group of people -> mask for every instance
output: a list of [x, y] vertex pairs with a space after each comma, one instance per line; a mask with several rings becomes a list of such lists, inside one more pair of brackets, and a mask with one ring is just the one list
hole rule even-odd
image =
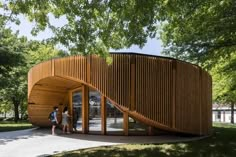
[[[63, 134], [67, 133], [70, 134], [69, 127], [69, 118], [71, 118], [71, 115], [69, 115], [68, 110], [68, 109], [69, 108], [65, 107], [62, 113], [62, 120], [61, 122], [62, 126]], [[58, 110], [59, 110], [58, 107], [54, 107], [53, 113], [52, 111], [49, 116], [49, 120], [51, 121], [52, 127], [52, 135], [55, 135], [55, 129], [56, 127], [59, 123], [57, 116]]]

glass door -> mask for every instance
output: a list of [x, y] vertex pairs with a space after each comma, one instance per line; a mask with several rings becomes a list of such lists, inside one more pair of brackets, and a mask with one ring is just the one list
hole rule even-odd
[[119, 110], [108, 100], [106, 102], [106, 113], [107, 121], [106, 119], [107, 123], [106, 124], [107, 134], [122, 135], [123, 135], [123, 113]]
[[101, 97], [100, 93], [94, 90], [90, 89], [89, 92], [89, 133], [98, 134], [102, 133], [101, 132]]
[[73, 131], [77, 131], [81, 132], [82, 130], [82, 91], [80, 90], [73, 92], [72, 98], [73, 108]]

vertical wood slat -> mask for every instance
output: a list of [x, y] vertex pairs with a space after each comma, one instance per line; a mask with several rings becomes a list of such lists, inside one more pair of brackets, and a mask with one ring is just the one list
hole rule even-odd
[[89, 98], [89, 91], [87, 86], [83, 85], [82, 86], [82, 133], [87, 134], [89, 130], [88, 131], [89, 127], [89, 117], [88, 119], [89, 115], [88, 110], [89, 110], [89, 106], [88, 102]]
[[[72, 97], [73, 99], [73, 94], [70, 90], [68, 93], [69, 99], [69, 111], [70, 115], [73, 115], [73, 102]], [[69, 127], [70, 131], [73, 131], [73, 124], [72, 124], [74, 120], [73, 121], [73, 116], [71, 116], [71, 122], [69, 123]]]
[[147, 130], [147, 134], [150, 136], [156, 135], [154, 133], [154, 128], [150, 126], [148, 126]]
[[135, 65], [136, 67], [135, 62], [135, 57], [137, 56], [132, 56], [131, 59], [131, 71], [130, 84], [131, 82], [130, 91], [130, 101], [131, 107], [130, 105], [130, 110], [133, 111], [136, 109], [135, 102], [136, 97], [135, 96], [135, 89], [136, 91], [135, 86], [136, 82], [135, 79], [136, 81], [135, 75], [136, 77], [135, 69]]
[[175, 128], [176, 128], [176, 106], [175, 108], [176, 104], [176, 74], [177, 76], [176, 72], [177, 74], [176, 67], [176, 60], [174, 60], [173, 63], [172, 70], [173, 74], [172, 83], [173, 81], [172, 88], [172, 95], [173, 93], [172, 98], [172, 127]]
[[129, 119], [128, 114], [129, 113], [125, 112], [123, 114], [123, 127], [124, 135], [127, 136], [128, 136], [129, 132], [129, 128], [128, 123]]

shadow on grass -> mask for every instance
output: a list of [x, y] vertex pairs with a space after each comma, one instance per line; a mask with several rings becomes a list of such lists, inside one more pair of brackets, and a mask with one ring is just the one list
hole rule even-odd
[[90, 157], [105, 156], [128, 157], [126, 156], [133, 157], [148, 157], [152, 156], [165, 157], [175, 156], [188, 157], [234, 157], [236, 154], [236, 126], [228, 127], [224, 127], [218, 126], [214, 128], [214, 132], [212, 136], [208, 138], [196, 141], [179, 143], [169, 144], [133, 144], [114, 146], [103, 147], [93, 148], [62, 153], [54, 156], [68, 157], [66, 156], [75, 157], [79, 156], [82, 157]]

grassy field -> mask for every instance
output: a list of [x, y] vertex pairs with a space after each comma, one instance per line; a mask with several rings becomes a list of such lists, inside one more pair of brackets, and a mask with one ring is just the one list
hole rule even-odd
[[81, 150], [66, 152], [52, 156], [55, 157], [78, 157], [76, 156], [83, 157], [97, 157], [101, 156], [116, 157], [155, 157], [153, 156], [160, 157], [180, 157], [178, 156], [185, 157], [236, 157], [236, 125], [224, 124], [214, 124], [214, 129], [213, 127], [214, 132], [212, 136], [201, 140], [189, 142], [182, 143], [166, 144], [133, 144], [114, 146], [101, 147]]
[[0, 121], [0, 132], [11, 131], [26, 129], [34, 127], [31, 125], [33, 124], [28, 123], [30, 122], [24, 121], [20, 121], [17, 123], [16, 123], [12, 121]]

